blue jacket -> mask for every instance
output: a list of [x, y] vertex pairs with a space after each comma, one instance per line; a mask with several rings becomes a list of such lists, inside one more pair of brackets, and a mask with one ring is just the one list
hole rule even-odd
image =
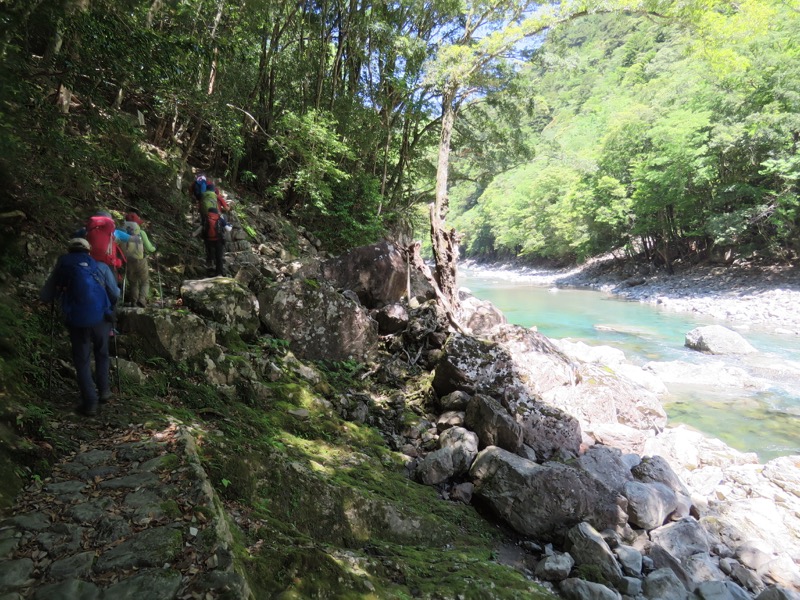
[[[98, 271], [106, 288], [106, 291], [112, 304], [115, 304], [120, 295], [120, 290], [115, 278], [109, 266], [97, 261]], [[61, 255], [40, 292], [40, 300], [47, 303], [54, 301], [57, 297], [56, 282], [56, 274], [59, 270], [59, 268], [67, 255]], [[87, 256], [89, 252], [84, 252]]]

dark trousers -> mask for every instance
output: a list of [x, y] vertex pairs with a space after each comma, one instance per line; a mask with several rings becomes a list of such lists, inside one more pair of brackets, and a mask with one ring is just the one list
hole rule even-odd
[[210, 268], [212, 261], [215, 263], [215, 276], [223, 276], [224, 258], [224, 246], [225, 242], [222, 238], [217, 240], [205, 240], [207, 266]]
[[[82, 407], [86, 410], [96, 408], [98, 401], [98, 396], [110, 396], [109, 369], [110, 362], [109, 353], [109, 340], [111, 328], [111, 323], [104, 321], [90, 327], [69, 327], [69, 334], [72, 347], [73, 363], [77, 373], [77, 380], [82, 400]], [[95, 382], [92, 377], [91, 362], [92, 353], [94, 355], [95, 365]]]

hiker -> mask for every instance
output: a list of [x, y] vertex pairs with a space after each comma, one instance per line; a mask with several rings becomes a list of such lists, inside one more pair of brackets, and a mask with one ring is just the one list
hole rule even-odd
[[130, 240], [122, 244], [123, 251], [127, 259], [127, 289], [131, 291], [126, 299], [130, 304], [144, 308], [147, 306], [147, 300], [149, 293], [149, 264], [146, 253], [156, 253], [156, 247], [152, 244], [143, 227], [143, 221], [135, 210], [126, 214], [124, 226], [125, 232], [130, 235]]
[[[112, 332], [114, 310], [120, 291], [111, 269], [107, 264], [97, 261], [90, 256], [90, 243], [84, 238], [71, 238], [68, 244], [68, 253], [60, 257], [40, 292], [40, 299], [47, 303], [54, 303], [57, 298], [61, 300], [61, 311], [68, 329], [72, 348], [72, 356], [82, 403], [75, 408], [77, 412], [85, 416], [94, 416], [97, 412], [99, 403], [106, 403], [112, 396], [109, 378], [109, 338]], [[91, 356], [93, 352], [95, 363], [95, 381], [92, 377]]]
[[190, 187], [190, 193], [194, 198], [196, 202], [199, 202], [203, 194], [206, 190], [207, 184], [207, 179], [204, 173], [199, 173], [196, 177], [194, 183]]
[[211, 208], [216, 208], [220, 214], [229, 212], [230, 208], [227, 202], [219, 189], [215, 186], [213, 182], [209, 181], [206, 187], [206, 191], [202, 193], [198, 205], [199, 213], [205, 218], [207, 211]]
[[91, 249], [91, 256], [97, 261], [107, 264], [116, 276], [118, 283], [123, 279], [121, 272], [126, 263], [126, 258], [117, 242], [126, 243], [130, 241], [130, 235], [123, 231], [118, 229], [109, 212], [101, 211], [88, 219], [84, 228], [75, 233], [72, 237], [85, 237], [89, 242]]
[[[213, 268], [216, 276], [223, 276], [224, 258], [224, 233], [231, 230], [231, 228], [215, 206], [207, 210], [206, 216], [202, 228], [202, 235], [205, 242], [206, 252], [206, 264], [209, 271]], [[212, 259], [214, 264], [212, 268]]]

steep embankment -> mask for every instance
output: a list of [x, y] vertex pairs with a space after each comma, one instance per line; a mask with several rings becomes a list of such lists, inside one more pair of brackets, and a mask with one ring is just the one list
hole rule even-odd
[[[3, 487], [5, 525], [0, 541], [0, 591], [49, 599], [77, 593], [134, 594], [170, 598], [208, 592], [213, 597], [252, 597], [392, 598], [429, 597], [533, 598], [550, 596], [523, 574], [533, 565], [510, 533], [483, 519], [467, 504], [443, 501], [436, 489], [409, 481], [406, 462], [389, 433], [411, 426], [419, 439], [430, 434], [419, 423], [430, 399], [429, 372], [411, 360], [388, 371], [375, 362], [297, 360], [284, 340], [267, 333], [250, 297], [279, 281], [288, 281], [306, 259], [318, 254], [313, 237], [304, 236], [278, 217], [240, 199], [228, 263], [239, 279], [219, 279], [216, 285], [184, 285], [205, 275], [201, 246], [191, 236], [191, 217], [152, 214], [149, 230], [162, 255], [152, 271], [152, 286], [164, 294], [147, 309], [121, 308], [113, 376], [122, 386], [96, 420], [86, 421], [71, 412], [77, 396], [66, 337], [60, 325], [52, 327], [50, 308], [36, 305], [36, 292], [59, 248], [57, 241], [32, 233], [19, 248], [38, 266], [21, 274], [6, 274], [4, 338], [19, 341], [3, 349], [3, 470], [10, 485]], [[296, 279], [310, 295], [321, 287], [312, 277]], [[420, 320], [420, 337], [431, 334]], [[186, 449], [197, 445], [197, 459]]]

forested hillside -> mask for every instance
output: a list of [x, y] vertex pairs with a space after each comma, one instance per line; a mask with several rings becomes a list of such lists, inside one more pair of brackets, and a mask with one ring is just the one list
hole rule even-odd
[[733, 257], [759, 253], [782, 259], [793, 258], [798, 250], [798, 191], [800, 123], [799, 13], [782, 2], [768, 6], [744, 3], [736, 15], [710, 11], [691, 26], [655, 16], [597, 15], [573, 21], [550, 34], [519, 75], [515, 107], [520, 113], [516, 129], [532, 158], [487, 179], [476, 178], [474, 161], [461, 160], [462, 169], [473, 179], [456, 187], [457, 227], [465, 233], [468, 252], [472, 256], [578, 259], [624, 246], [630, 252], [643, 250], [658, 264], [681, 257]]
[[78, 0], [56, 3], [17, 1], [4, 4], [0, 45], [3, 78], [0, 162], [8, 203], [22, 205], [34, 220], [38, 211], [71, 213], [115, 199], [147, 211], [155, 196], [168, 197], [189, 165], [210, 171], [244, 187], [314, 231], [333, 251], [388, 235], [426, 232], [424, 205], [436, 199], [440, 230], [448, 213], [448, 184], [469, 255], [580, 259], [621, 245], [667, 263], [679, 256], [759, 251], [784, 260], [797, 251], [797, 198], [800, 83], [798, 60], [800, 11], [790, 2], [560, 4], [544, 10], [533, 2], [484, 3], [258, 2], [251, 3]]

